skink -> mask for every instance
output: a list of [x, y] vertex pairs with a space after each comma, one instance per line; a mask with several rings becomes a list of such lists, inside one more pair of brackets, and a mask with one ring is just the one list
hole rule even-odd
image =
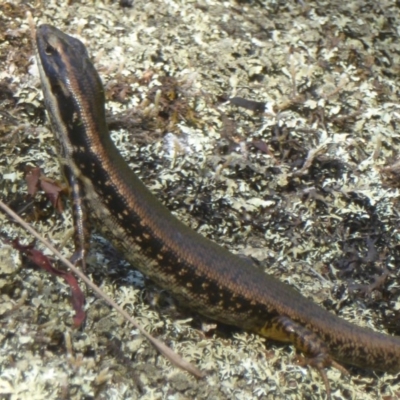
[[[179, 300], [204, 316], [257, 333], [266, 337], [293, 344], [308, 357], [308, 363], [319, 370], [329, 391], [325, 370], [329, 366], [339, 367], [343, 363], [378, 370], [393, 372], [400, 372], [400, 337], [389, 336], [356, 326], [337, 317], [304, 297], [289, 286], [255, 268], [250, 261], [236, 256], [187, 227], [171, 214], [142, 183], [129, 167], [110, 138], [105, 119], [105, 96], [99, 75], [90, 61], [84, 45], [78, 40], [49, 25], [41, 25], [36, 32], [37, 56], [45, 103], [59, 147], [61, 163], [73, 187], [75, 216], [82, 216], [87, 203], [93, 225], [123, 254], [128, 261], [162, 287], [167, 289]], [[80, 223], [78, 233], [83, 253], [85, 230]]]

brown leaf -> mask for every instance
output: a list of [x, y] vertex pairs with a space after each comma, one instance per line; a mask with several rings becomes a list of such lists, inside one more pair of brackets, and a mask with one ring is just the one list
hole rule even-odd
[[44, 191], [50, 202], [51, 202], [55, 209], [56, 209], [61, 213], [63, 210], [62, 204], [60, 196], [63, 190], [63, 189], [58, 183], [47, 178], [43, 176], [42, 176], [40, 180], [40, 188]]
[[85, 319], [84, 304], [85, 298], [75, 278], [71, 273], [56, 269], [52, 265], [48, 257], [44, 255], [41, 251], [34, 249], [32, 245], [23, 246], [19, 242], [17, 238], [11, 243], [14, 248], [22, 253], [31, 261], [40, 268], [45, 270], [53, 275], [63, 278], [70, 287], [71, 293], [71, 302], [76, 315], [73, 317], [74, 327], [79, 328]]
[[262, 152], [268, 154], [272, 153], [271, 152], [266, 142], [262, 140], [253, 140], [252, 143], [254, 147], [255, 147]]
[[28, 188], [28, 194], [34, 197], [37, 192], [39, 188], [39, 183], [41, 172], [39, 167], [27, 167], [25, 178]]
[[61, 198], [61, 194], [65, 188], [61, 186], [58, 182], [48, 178], [42, 173], [40, 167], [27, 167], [26, 172], [25, 179], [27, 183], [28, 189], [28, 193], [33, 197], [35, 196], [39, 189], [43, 190], [49, 200], [52, 204], [55, 209], [61, 213], [63, 209]]

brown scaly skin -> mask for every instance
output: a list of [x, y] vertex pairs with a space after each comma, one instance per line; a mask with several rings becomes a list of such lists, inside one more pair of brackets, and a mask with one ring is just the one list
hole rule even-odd
[[[210, 318], [256, 332], [264, 336], [293, 344], [308, 357], [308, 363], [320, 370], [329, 393], [329, 387], [324, 368], [331, 366], [341, 368], [340, 363], [391, 372], [400, 372], [400, 337], [389, 336], [356, 326], [339, 318], [308, 300], [292, 288], [255, 268], [249, 261], [236, 256], [187, 227], [174, 217], [150, 192], [130, 169], [111, 140], [106, 125], [104, 109], [104, 92], [99, 76], [90, 61], [85, 48], [81, 42], [48, 25], [41, 25], [37, 31], [37, 55], [46, 105], [59, 143], [62, 162], [73, 177], [73, 183], [86, 198], [94, 226], [118, 248], [129, 262], [194, 310]], [[77, 201], [75, 206], [79, 208], [82, 202]], [[78, 209], [75, 215], [84, 214]]]

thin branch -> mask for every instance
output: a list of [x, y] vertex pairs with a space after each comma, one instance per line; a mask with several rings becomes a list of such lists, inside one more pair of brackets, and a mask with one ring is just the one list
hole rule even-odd
[[171, 349], [159, 340], [155, 338], [148, 333], [124, 310], [113, 300], [108, 296], [84, 274], [67, 259], [52, 245], [45, 239], [33, 228], [22, 219], [4, 203], [0, 199], [0, 208], [17, 222], [25, 229], [41, 242], [65, 265], [94, 291], [99, 297], [105, 301], [128, 321], [147, 338], [152, 345], [173, 364], [199, 378], [205, 377], [203, 372], [202, 372], [193, 365], [182, 358]]

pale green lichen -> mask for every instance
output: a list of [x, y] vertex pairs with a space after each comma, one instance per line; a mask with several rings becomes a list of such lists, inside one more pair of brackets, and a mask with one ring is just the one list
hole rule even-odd
[[[39, 81], [27, 60], [32, 53], [24, 12], [35, 6], [35, 19], [40, 23], [51, 23], [84, 41], [105, 84], [108, 108], [120, 124], [112, 134], [122, 152], [147, 185], [187, 224], [235, 252], [258, 258], [263, 269], [298, 288], [305, 295], [323, 303], [351, 322], [383, 330], [381, 319], [399, 308], [397, 279], [399, 190], [385, 181], [381, 168], [395, 164], [398, 152], [400, 44], [398, 40], [399, 10], [393, 2], [340, 2], [212, 1], [135, 1], [133, 9], [123, 9], [116, 3], [44, 1], [38, 5], [32, 1], [0, 4], [0, 84], [0, 140], [2, 156], [0, 162], [1, 198], [16, 205], [25, 204], [26, 186], [22, 178], [24, 164], [40, 165], [48, 177], [60, 178], [51, 132], [44, 120]], [[272, 344], [253, 334], [200, 330], [202, 318], [172, 305], [168, 294], [158, 290], [125, 264], [105, 241], [95, 235], [88, 263], [90, 275], [148, 329], [208, 373], [201, 382], [173, 368], [141, 336], [106, 306], [87, 292], [88, 321], [83, 331], [72, 331], [68, 289], [60, 282], [32, 269], [20, 269], [19, 259], [6, 257], [0, 277], [0, 396], [9, 399], [92, 398], [193, 399], [320, 399], [326, 391], [317, 373], [295, 364], [293, 347]], [[348, 379], [334, 370], [327, 371], [334, 398], [362, 398], [366, 400], [400, 395], [397, 379], [389, 374], [376, 376], [355, 368]], [[391, 270], [386, 287], [376, 290], [389, 301], [349, 301], [348, 278], [367, 285], [383, 263]], [[34, 223], [42, 234], [61, 244], [72, 222], [69, 212]], [[223, 100], [235, 96], [266, 103], [265, 114], [256, 114]], [[1, 215], [2, 231], [11, 237], [27, 237]], [[64, 254], [73, 253], [70, 240]], [[347, 276], [339, 274], [348, 267]]]

